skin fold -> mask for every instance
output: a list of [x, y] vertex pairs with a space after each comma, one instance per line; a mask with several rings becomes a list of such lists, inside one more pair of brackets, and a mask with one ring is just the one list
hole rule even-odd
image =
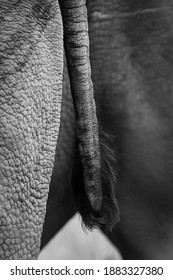
[[[173, 134], [172, 121], [173, 87], [172, 72], [173, 68], [172, 59], [173, 25], [172, 18], [173, 8], [170, 0], [137, 1], [87, 0], [92, 76], [97, 107], [99, 121], [103, 129], [114, 137], [110, 147], [117, 153], [119, 167], [117, 193], [120, 210], [120, 221], [113, 233], [105, 233], [119, 249], [124, 259], [173, 259], [173, 206], [172, 201], [173, 189], [172, 185], [173, 179], [172, 167], [173, 161], [173, 145], [172, 140]], [[68, 156], [66, 168], [70, 173], [71, 169], [72, 148], [64, 144], [64, 151]], [[64, 139], [68, 138], [67, 142], [74, 143], [73, 136], [70, 129], [70, 121], [67, 128], [64, 124]], [[74, 113], [68, 102], [64, 101], [63, 111], [67, 110], [68, 114], [63, 118], [71, 120]], [[55, 183], [55, 177], [64, 184], [64, 178], [60, 178], [55, 171], [51, 180]], [[66, 85], [64, 99], [68, 100], [68, 91]], [[64, 193], [69, 183], [65, 183]], [[48, 223], [46, 219], [44, 229]], [[54, 235], [53, 231], [49, 236]]]
[[[0, 175], [0, 259], [36, 259], [40, 249], [40, 242], [45, 214], [50, 181], [55, 159], [55, 152], [59, 131], [61, 112], [61, 104], [63, 73], [63, 45], [65, 49], [70, 78], [71, 90], [76, 117], [77, 143], [81, 165], [81, 177], [85, 192], [85, 198], [89, 206], [89, 210], [96, 220], [99, 216], [103, 206], [102, 197], [100, 154], [98, 129], [90, 67], [89, 52], [88, 27], [86, 9], [86, 4], [85, 0], [61, 1], [37, 0], [29, 1], [25, 0], [12, 3], [4, 0], [1, 4], [0, 18], [1, 22], [0, 29], [0, 57], [1, 61], [0, 76], [1, 85], [0, 90], [0, 160], [1, 164]], [[60, 208], [63, 201], [59, 201]]]

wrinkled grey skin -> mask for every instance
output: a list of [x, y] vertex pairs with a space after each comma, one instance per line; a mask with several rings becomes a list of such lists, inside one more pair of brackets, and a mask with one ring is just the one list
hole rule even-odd
[[[70, 76], [73, 99], [78, 118], [80, 120], [78, 136], [79, 146], [83, 143], [83, 162], [89, 163], [90, 176], [96, 166], [91, 164], [92, 157], [87, 161], [84, 151], [93, 150], [97, 146], [94, 155], [94, 164], [98, 164], [97, 173], [100, 173], [98, 141], [97, 124], [94, 106], [93, 89], [90, 74], [90, 65], [89, 60], [87, 22], [85, 1], [79, 0], [68, 1], [64, 0], [32, 0], [12, 1], [2, 0], [0, 14], [0, 58], [1, 62], [0, 69], [0, 160], [1, 164], [0, 173], [0, 259], [36, 259], [40, 249], [40, 243], [51, 176], [54, 163], [55, 150], [59, 133], [63, 74], [63, 42], [65, 47]], [[85, 137], [89, 134], [94, 135], [93, 140], [97, 145], [93, 146], [85, 142]], [[85, 117], [85, 102], [90, 105], [92, 109], [87, 114], [89, 123]], [[85, 179], [86, 183], [90, 185], [90, 180]], [[99, 180], [93, 183], [100, 185]], [[61, 162], [61, 156], [57, 154], [58, 158]], [[85, 94], [79, 96], [79, 92]], [[83, 97], [85, 101], [80, 103]], [[78, 100], [74, 99], [77, 94]], [[79, 108], [83, 115], [78, 112]], [[86, 129], [85, 123], [89, 124]]]
[[[173, 112], [172, 108], [173, 100], [173, 81], [172, 77], [173, 65], [173, 23], [172, 18], [173, 10], [171, 0], [163, 1], [139, 1], [87, 0], [88, 11], [91, 61], [96, 101], [99, 108], [99, 119], [102, 126], [106, 131], [115, 137], [111, 147], [118, 153], [119, 165], [119, 173], [118, 196], [121, 216], [118, 228], [107, 236], [118, 246], [124, 258], [129, 259], [173, 259], [173, 206], [172, 202], [173, 190], [172, 184], [173, 180], [172, 168], [173, 164]], [[61, 157], [66, 161], [65, 168], [70, 173], [72, 153], [71, 147], [62, 140], [67, 139], [67, 143], [73, 143], [73, 135], [70, 123], [61, 127], [63, 131], [60, 145], [64, 146], [63, 153], [69, 156]], [[63, 109], [69, 111], [63, 118], [71, 121], [73, 114], [70, 103], [64, 101]], [[68, 182], [61, 178], [64, 168], [61, 173], [52, 176], [52, 190], [56, 178], [64, 184], [64, 192]], [[49, 213], [47, 213], [47, 218], [44, 227], [42, 245], [46, 242], [46, 234]], [[54, 234], [49, 232], [49, 236]], [[69, 96], [67, 92], [67, 101]]]
[[1, 119], [0, 124], [0, 162], [1, 160], [0, 176], [0, 259], [27, 259], [36, 258], [39, 251], [42, 226], [45, 214], [48, 191], [54, 160], [54, 153], [58, 135], [60, 122], [60, 118], [63, 65], [63, 33], [61, 16], [58, 1], [42, 3], [38, 1], [25, 1], [17, 3], [1, 1], [0, 45], [1, 59], [0, 79], [1, 83], [0, 88], [0, 115]]

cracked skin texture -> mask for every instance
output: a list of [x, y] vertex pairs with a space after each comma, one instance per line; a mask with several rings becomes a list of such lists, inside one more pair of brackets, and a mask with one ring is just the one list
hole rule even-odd
[[33, 259], [37, 258], [39, 251], [42, 226], [44, 219], [48, 192], [54, 161], [54, 157], [60, 122], [61, 96], [63, 68], [63, 55], [62, 24], [58, 1], [38, 1], [13, 1], [12, 3], [8, 1], [1, 1], [0, 18], [0, 96], [0, 200], [0, 259]]

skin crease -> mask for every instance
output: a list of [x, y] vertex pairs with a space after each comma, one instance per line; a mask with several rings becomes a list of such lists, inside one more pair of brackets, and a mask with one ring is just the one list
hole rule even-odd
[[[173, 189], [172, 185], [173, 179], [172, 167], [173, 161], [173, 145], [172, 140], [173, 134], [172, 121], [173, 117], [172, 108], [173, 100], [172, 61], [173, 53], [172, 49], [173, 41], [173, 25], [172, 18], [173, 8], [170, 0], [137, 1], [136, 0], [126, 1], [95, 0], [87, 2], [89, 25], [90, 46], [92, 73], [99, 118], [102, 127], [115, 138], [112, 148], [118, 152], [119, 165], [118, 188], [118, 198], [121, 216], [117, 229], [107, 235], [119, 249], [124, 259], [173, 259], [172, 247], [173, 241], [173, 206], [172, 201]], [[69, 138], [71, 142], [73, 138], [69, 131]]]
[[[46, 211], [46, 206], [51, 176], [54, 162], [55, 152], [59, 131], [61, 106], [63, 67], [63, 46], [64, 44], [69, 71], [71, 87], [77, 120], [78, 131], [77, 135], [81, 161], [86, 172], [82, 176], [86, 188], [94, 186], [101, 187], [100, 176], [100, 156], [98, 142], [98, 130], [90, 68], [89, 53], [88, 27], [85, 0], [61, 1], [38, 0], [29, 1], [25, 0], [12, 3], [5, 0], [1, 3], [0, 18], [1, 22], [0, 29], [1, 40], [0, 45], [1, 64], [0, 73], [1, 86], [0, 91], [0, 108], [1, 112], [0, 127], [0, 160], [1, 164], [0, 175], [0, 259], [34, 259], [38, 257], [42, 229]], [[93, 197], [93, 207], [99, 206], [97, 197]], [[93, 142], [87, 140], [88, 135], [93, 135]]]

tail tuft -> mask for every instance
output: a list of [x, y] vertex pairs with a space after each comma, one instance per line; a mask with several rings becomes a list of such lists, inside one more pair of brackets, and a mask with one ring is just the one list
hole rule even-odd
[[82, 169], [82, 165], [77, 144], [76, 145], [76, 151], [73, 169], [72, 176], [72, 181], [73, 193], [75, 205], [78, 211], [82, 217], [83, 224], [87, 229], [91, 230], [98, 227], [106, 231], [111, 231], [115, 226], [119, 220], [119, 209], [116, 197], [117, 175], [117, 157], [115, 153], [112, 149], [107, 146], [110, 141], [110, 137], [106, 134], [100, 131], [99, 140], [100, 144], [101, 166], [102, 192], [102, 205], [100, 211], [95, 211], [89, 200], [84, 187], [84, 182]]

